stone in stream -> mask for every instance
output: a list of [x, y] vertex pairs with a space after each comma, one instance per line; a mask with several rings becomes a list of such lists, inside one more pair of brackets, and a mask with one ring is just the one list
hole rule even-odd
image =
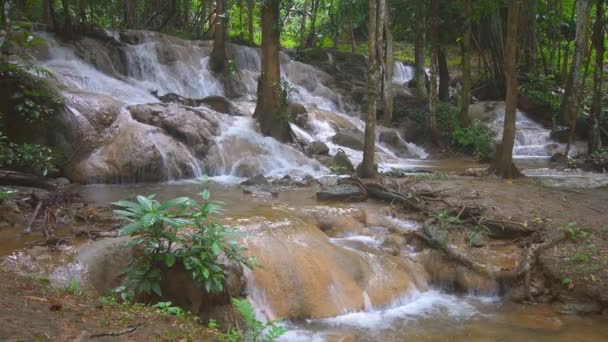
[[363, 151], [364, 143], [364, 136], [362, 132], [357, 129], [346, 129], [340, 131], [331, 138], [332, 142], [336, 144], [356, 150]]
[[367, 193], [362, 189], [358, 186], [351, 184], [341, 184], [325, 188], [317, 193], [316, 196], [317, 200], [324, 201], [341, 201], [350, 202], [365, 201], [367, 198]]
[[351, 174], [355, 172], [355, 169], [352, 163], [346, 154], [343, 150], [339, 150], [333, 158], [331, 162], [330, 169], [334, 172], [341, 174]]
[[24, 227], [25, 225], [25, 220], [23, 215], [19, 207], [15, 202], [9, 200], [0, 201], [0, 232], [3, 228]]
[[314, 141], [308, 146], [307, 151], [309, 155], [328, 155], [330, 150], [328, 146], [323, 142], [319, 141]]
[[383, 143], [391, 147], [391, 148], [395, 153], [398, 156], [402, 158], [414, 158], [417, 156], [411, 152], [408, 145], [395, 129], [391, 129], [383, 128], [379, 128], [379, 142]]

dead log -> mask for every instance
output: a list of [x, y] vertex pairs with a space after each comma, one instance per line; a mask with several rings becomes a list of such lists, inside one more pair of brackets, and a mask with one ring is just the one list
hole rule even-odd
[[13, 171], [4, 170], [0, 170], [0, 185], [9, 186], [21, 186], [39, 188], [53, 191], [57, 189], [56, 185], [52, 183], [46, 178], [30, 174]]
[[537, 230], [524, 224], [518, 222], [502, 220], [490, 219], [482, 217], [476, 222], [481, 226], [486, 229], [487, 233], [492, 236], [498, 238], [509, 238], [511, 239], [524, 236], [529, 236]]

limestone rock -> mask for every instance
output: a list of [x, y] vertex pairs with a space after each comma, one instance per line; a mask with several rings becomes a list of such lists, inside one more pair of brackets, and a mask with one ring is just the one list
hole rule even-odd
[[328, 155], [329, 153], [329, 147], [324, 143], [320, 141], [314, 141], [308, 146], [307, 151], [309, 155]]
[[355, 150], [362, 151], [364, 146], [364, 137], [363, 133], [356, 129], [350, 129], [346, 130], [342, 130], [332, 137], [332, 142], [339, 145], [351, 148]]

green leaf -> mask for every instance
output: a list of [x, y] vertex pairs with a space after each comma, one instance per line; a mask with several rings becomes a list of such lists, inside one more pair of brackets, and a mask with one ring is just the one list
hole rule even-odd
[[130, 235], [137, 232], [141, 229], [143, 228], [143, 226], [141, 222], [135, 222], [124, 227], [119, 231], [119, 235]]
[[220, 254], [221, 250], [221, 249], [217, 242], [213, 242], [212, 247], [211, 245], [212, 252], [216, 255]]
[[176, 260], [176, 256], [172, 254], [167, 254], [165, 257], [165, 263], [170, 269], [174, 265]]
[[152, 211], [153, 205], [151, 200], [150, 199], [140, 195], [138, 197], [137, 195], [137, 200], [145, 210], [150, 211]]
[[181, 198], [176, 198], [165, 202], [161, 204], [161, 206], [157, 209], [161, 210], [165, 210], [172, 207], [185, 204], [186, 203], [190, 201], [190, 198], [186, 197], [179, 197]]
[[160, 297], [161, 295], [162, 297], [162, 291], [159, 283], [157, 282], [155, 282], [151, 284], [152, 291], [157, 295]]
[[210, 194], [209, 190], [205, 189], [204, 191], [199, 194], [203, 200], [208, 201], [210, 198]]
[[150, 213], [146, 213], [141, 219], [141, 223], [142, 223], [144, 227], [150, 227], [155, 224], [157, 219], [155, 214]]

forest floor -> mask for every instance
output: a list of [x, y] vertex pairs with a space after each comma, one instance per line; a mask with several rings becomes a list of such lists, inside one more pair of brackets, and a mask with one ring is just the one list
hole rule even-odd
[[[439, 192], [447, 202], [455, 206], [480, 207], [484, 208], [484, 216], [522, 223], [526, 225], [542, 227], [542, 235], [546, 237], [558, 233], [565, 233], [566, 239], [542, 253], [540, 258], [541, 270], [552, 283], [544, 286], [558, 288], [559, 295], [552, 300], [568, 304], [587, 300], [608, 302], [608, 188], [566, 188], [550, 187], [535, 179], [527, 178], [506, 182], [495, 177], [474, 177], [446, 176], [420, 180], [404, 185], [427, 191]], [[529, 239], [516, 239], [508, 242], [521, 247], [521, 253], [530, 243]], [[579, 313], [595, 309], [582, 306], [571, 310]], [[488, 249], [495, 245], [505, 245], [500, 243], [494, 244], [490, 243]], [[460, 235], [466, 239], [466, 234], [455, 232]], [[474, 248], [467, 248], [474, 255]]]
[[91, 297], [77, 288], [55, 288], [50, 285], [48, 279], [22, 276], [6, 271], [0, 270], [0, 341], [182, 341], [205, 341], [212, 340], [213, 333], [189, 317], [185, 316], [175, 317], [148, 306], [138, 305], [120, 305], [109, 299]]

